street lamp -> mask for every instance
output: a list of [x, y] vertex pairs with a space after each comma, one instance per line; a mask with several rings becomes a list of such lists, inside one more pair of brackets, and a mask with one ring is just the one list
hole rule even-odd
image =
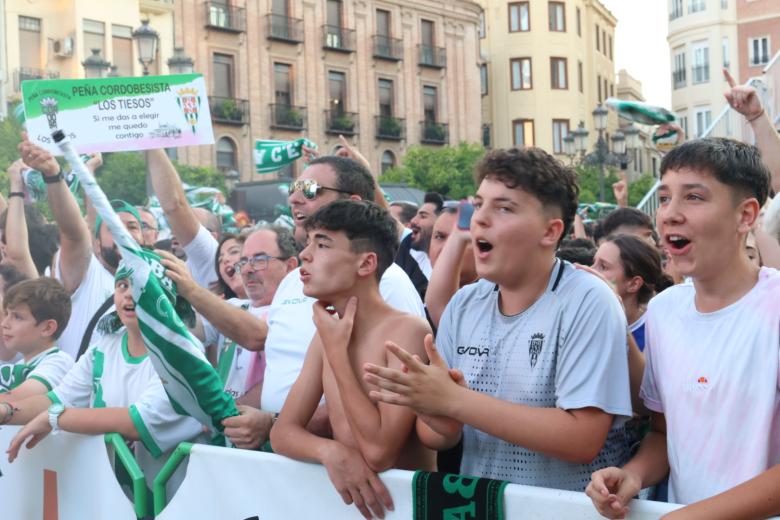
[[626, 151], [626, 138], [624, 134], [619, 129], [611, 136], [612, 146], [612, 150], [614, 154], [619, 155], [624, 155]]
[[83, 61], [82, 64], [85, 70], [85, 77], [90, 79], [103, 77], [104, 72], [112, 65], [100, 55], [100, 49], [91, 49], [92, 54]]
[[589, 133], [584, 127], [584, 123], [580, 123], [577, 129], [572, 132], [574, 136], [575, 146], [576, 151], [582, 154], [587, 150], [587, 140]]
[[149, 65], [154, 62], [157, 52], [157, 46], [159, 38], [158, 32], [149, 26], [149, 20], [142, 20], [142, 26], [133, 31], [132, 36], [136, 41], [138, 50], [139, 60], [143, 67], [143, 76], [149, 75]]
[[607, 127], [607, 122], [608, 110], [602, 106], [600, 103], [592, 113], [594, 120], [595, 129], [599, 132], [603, 132]]
[[232, 169], [225, 173], [225, 177], [228, 190], [232, 192], [234, 188], [236, 183], [240, 180], [240, 174], [236, 170]]
[[115, 65], [111, 65], [109, 73], [108, 72], [107, 77], [119, 77], [118, 68], [119, 67]]
[[194, 67], [194, 63], [193, 59], [186, 55], [183, 47], [174, 47], [174, 54], [167, 62], [171, 74], [189, 74], [193, 73]]
[[563, 138], [563, 142], [564, 154], [571, 158], [573, 161], [573, 157], [576, 155], [575, 143], [575, 139], [574, 134], [570, 133]]

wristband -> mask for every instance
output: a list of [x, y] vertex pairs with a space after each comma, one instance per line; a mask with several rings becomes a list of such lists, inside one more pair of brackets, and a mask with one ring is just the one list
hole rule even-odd
[[63, 180], [64, 178], [63, 173], [62, 175], [62, 170], [60, 169], [56, 176], [50, 176], [42, 175], [42, 176], [44, 183], [49, 184], [54, 184], [59, 182]]
[[24, 192], [18, 191], [16, 192], [11, 192], [8, 194], [8, 198], [16, 197], [25, 198], [25, 196]]
[[762, 107], [761, 111], [755, 116], [752, 118], [746, 120], [750, 123], [751, 123], [762, 116], [765, 112], [764, 108]]

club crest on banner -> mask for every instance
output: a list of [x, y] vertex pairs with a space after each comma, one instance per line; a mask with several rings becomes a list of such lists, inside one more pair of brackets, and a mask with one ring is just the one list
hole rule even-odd
[[184, 114], [188, 124], [191, 126], [193, 133], [196, 133], [196, 129], [199, 117], [199, 111], [201, 99], [198, 90], [194, 88], [185, 88], [177, 91], [178, 96], [177, 101]]

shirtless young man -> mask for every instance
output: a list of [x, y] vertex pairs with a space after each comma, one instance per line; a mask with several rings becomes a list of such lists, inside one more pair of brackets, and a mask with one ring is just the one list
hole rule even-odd
[[[384, 345], [386, 341], [413, 346], [410, 352], [427, 361], [423, 340], [430, 331], [427, 321], [396, 310], [385, 303], [379, 291], [379, 280], [394, 258], [398, 243], [394, 220], [387, 211], [372, 203], [364, 201], [340, 200], [327, 205], [308, 218], [305, 225], [309, 242], [300, 255], [302, 266], [300, 271], [306, 296], [319, 299], [313, 308], [317, 334], [309, 349], [300, 375], [292, 388], [271, 434], [271, 441], [275, 452], [297, 459], [321, 463], [327, 468], [330, 478], [347, 505], [354, 502], [366, 518], [383, 517], [383, 506], [392, 508], [389, 495], [375, 473], [391, 468], [435, 470], [435, 452], [423, 446], [415, 433], [415, 413], [409, 408], [371, 402], [368, 395], [373, 386], [363, 382], [360, 375], [366, 362], [401, 369], [401, 363], [393, 357], [389, 360]], [[333, 432], [333, 440], [319, 437], [307, 431], [306, 427], [324, 393]], [[345, 450], [358, 450], [368, 466], [346, 467]], [[330, 313], [333, 308], [340, 319]]]

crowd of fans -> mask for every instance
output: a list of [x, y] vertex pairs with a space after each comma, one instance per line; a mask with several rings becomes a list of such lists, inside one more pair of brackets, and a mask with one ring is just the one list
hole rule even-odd
[[[660, 206], [654, 219], [635, 208], [620, 207], [598, 222], [579, 212], [577, 174], [538, 148], [492, 150], [476, 165], [474, 198], [456, 202], [428, 192], [421, 204], [386, 200], [361, 153], [347, 146], [331, 157], [307, 148], [308, 164], [288, 190], [294, 228], [260, 223], [235, 234], [223, 233], [217, 216], [190, 206], [177, 171], [162, 150], [148, 152], [149, 172], [172, 236], [159, 241], [160, 222], [148, 209], [113, 200], [113, 208], [138, 244], [155, 250], [178, 292], [169, 295], [241, 412], [222, 421], [225, 435], [237, 449], [263, 449], [324, 465], [344, 503], [354, 503], [366, 518], [383, 516], [394, 504], [378, 473], [391, 468], [447, 471], [528, 485], [586, 492], [604, 517], [623, 518], [636, 495], [688, 505], [668, 518], [758, 518], [780, 513], [780, 284], [780, 198], [770, 199], [780, 187], [780, 140], [751, 87], [734, 87], [726, 97], [753, 127], [757, 147], [724, 138], [683, 142], [666, 154], [661, 165]], [[0, 423], [24, 425], [9, 447], [9, 459], [59, 430], [90, 434], [118, 432], [132, 444], [149, 481], [178, 442], [203, 438], [203, 426], [173, 406], [150, 362], [126, 268], [108, 227], [87, 203], [86, 217], [63, 180], [59, 163], [47, 152], [23, 138], [18, 161], [9, 168], [10, 192], [2, 202]], [[43, 173], [52, 222], [25, 201], [23, 171], [27, 166]], [[86, 163], [93, 172], [101, 166], [99, 154]]]

